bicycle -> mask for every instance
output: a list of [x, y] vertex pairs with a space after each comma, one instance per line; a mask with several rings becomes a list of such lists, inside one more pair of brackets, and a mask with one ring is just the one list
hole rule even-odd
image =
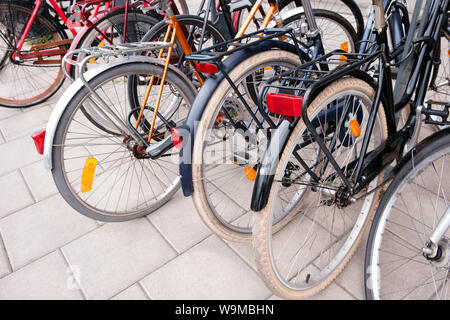
[[448, 246], [450, 221], [449, 197], [450, 187], [446, 176], [450, 151], [450, 129], [447, 128], [430, 136], [421, 142], [405, 156], [400, 165], [396, 167], [396, 175], [386, 191], [375, 214], [368, 238], [365, 261], [365, 290], [367, 299], [433, 299], [448, 300], [449, 248]]
[[[112, 26], [120, 26], [119, 31], [125, 31], [128, 13], [133, 11], [129, 5], [115, 5], [115, 1], [86, 0], [78, 3], [84, 7], [79, 13], [86, 26], [79, 34], [77, 28], [55, 0], [49, 0], [50, 6], [44, 1], [36, 0], [32, 8], [27, 7], [24, 2], [13, 3], [9, 0], [0, 4], [0, 40], [2, 44], [0, 47], [1, 71], [5, 75], [1, 78], [9, 80], [3, 83], [2, 97], [0, 97], [0, 105], [7, 107], [28, 107], [42, 102], [51, 97], [59, 89], [63, 82], [63, 73], [60, 68], [61, 58], [67, 51], [70, 45], [77, 46], [84, 46], [96, 44], [92, 38], [97, 39], [100, 33], [100, 41], [111, 42], [117, 28], [112, 30], [108, 35], [107, 30]], [[154, 18], [145, 16], [137, 14], [129, 20], [134, 23], [142, 20], [149, 26], [153, 25], [158, 21]], [[76, 38], [74, 42], [68, 37], [66, 30]], [[102, 30], [97, 27], [106, 28]]]
[[[249, 160], [249, 151], [242, 146], [236, 150], [225, 149], [225, 143], [241, 136], [249, 135], [252, 152], [258, 150], [257, 144], [265, 140], [264, 129], [275, 128], [283, 118], [273, 114], [265, 116], [268, 112], [265, 107], [258, 108], [259, 93], [266, 80], [325, 53], [326, 40], [322, 38], [315, 14], [309, 1], [302, 1], [304, 12], [302, 28], [295, 27], [285, 34], [275, 29], [269, 29], [258, 32], [201, 50], [187, 57], [189, 61], [198, 61], [205, 65], [210, 65], [214, 78], [200, 90], [186, 124], [181, 130], [186, 132], [186, 146], [184, 142], [180, 169], [184, 196], [192, 196], [197, 210], [204, 223], [219, 236], [227, 240], [244, 242], [251, 240], [251, 226], [250, 193], [256, 176], [257, 164]], [[332, 41], [352, 43], [346, 35], [346, 26], [335, 20], [333, 27], [328, 26], [331, 35], [336, 30], [343, 30]], [[206, 160], [213, 152], [227, 160], [223, 163], [207, 164]], [[280, 217], [278, 227], [287, 222], [290, 211], [285, 211], [286, 220]], [[227, 136], [223, 133], [212, 136], [212, 130], [228, 131]], [[228, 46], [225, 53], [215, 52], [224, 45]], [[286, 40], [281, 42], [274, 39], [274, 33]], [[236, 129], [241, 134], [233, 134], [230, 130]], [[224, 147], [225, 154], [216, 148]], [[238, 45], [242, 41], [246, 44]]]
[[[284, 86], [296, 103], [289, 105], [288, 112], [295, 112], [299, 117], [281, 123], [265, 154], [258, 172], [252, 198], [252, 209], [257, 211], [253, 216], [253, 245], [256, 263], [261, 276], [269, 288], [279, 296], [292, 299], [302, 299], [317, 293], [328, 285], [339, 275], [356, 250], [376, 208], [383, 187], [392, 180], [397, 171], [388, 167], [396, 161], [401, 162], [404, 152], [410, 150], [416, 143], [421, 124], [421, 114], [425, 114], [431, 124], [431, 116], [438, 114], [446, 120], [447, 114], [435, 109], [441, 108], [431, 101], [424, 108], [428, 85], [433, 83], [440, 64], [434, 60], [439, 41], [447, 41], [444, 31], [447, 27], [449, 0], [426, 1], [422, 11], [422, 1], [417, 1], [406, 38], [396, 51], [390, 51], [383, 0], [373, 0], [376, 41], [370, 43], [371, 53], [346, 54], [336, 51], [282, 75], [279, 79], [296, 79], [309, 72], [311, 80], [304, 87]], [[296, 207], [296, 216], [281, 230], [274, 234], [273, 221], [282, 209], [289, 206]], [[407, 107], [411, 112], [404, 126], [397, 129], [396, 113]], [[322, 72], [307, 67], [325, 63], [332, 67], [330, 72]], [[274, 96], [272, 108], [276, 113], [278, 104], [287, 104], [284, 97]], [[391, 66], [399, 66], [395, 89], [392, 84]], [[421, 24], [416, 24], [421, 10], [423, 14]], [[441, 103], [448, 109], [449, 103]]]
[[[116, 52], [109, 46], [92, 49], [79, 49], [66, 55], [64, 59], [65, 63], [63, 70], [68, 74], [68, 64], [75, 64], [79, 73], [86, 73], [86, 78], [93, 73], [96, 78], [111, 79], [107, 83], [123, 83], [119, 96], [123, 96], [120, 107], [113, 99], [110, 103], [106, 94], [95, 96], [92, 91], [93, 85], [90, 81], [76, 80], [65, 95], [61, 98], [45, 132], [34, 137], [42, 141], [45, 135], [45, 156], [47, 167], [51, 168], [58, 188], [68, 203], [81, 213], [102, 221], [122, 221], [135, 218], [151, 212], [167, 201], [180, 185], [179, 177], [164, 182], [167, 186], [162, 197], [155, 195], [155, 205], [146, 206], [138, 213], [121, 212], [113, 215], [110, 208], [97, 207], [90, 197], [89, 192], [95, 193], [113, 189], [116, 184], [111, 185], [101, 180], [96, 188], [88, 190], [85, 196], [79, 188], [78, 180], [74, 183], [68, 176], [78, 173], [78, 178], [82, 179], [84, 167], [78, 164], [80, 169], [74, 174], [64, 166], [73, 159], [66, 159], [54, 155], [63, 153], [64, 144], [71, 144], [65, 141], [65, 134], [57, 135], [58, 130], [68, 131], [70, 129], [56, 129], [60, 127], [66, 128], [68, 120], [63, 116], [64, 111], [69, 114], [77, 112], [78, 116], [88, 120], [89, 124], [83, 122], [84, 126], [73, 131], [79, 134], [87, 131], [86, 125], [95, 131], [95, 135], [102, 137], [123, 137], [123, 144], [134, 153], [130, 156], [143, 162], [148, 161], [150, 166], [154, 161], [161, 163], [158, 173], [151, 173], [158, 179], [174, 173], [174, 169], [168, 168], [168, 174], [162, 169], [170, 166], [160, 162], [178, 152], [170, 153], [177, 141], [176, 131], [169, 135], [174, 128], [182, 125], [187, 116], [178, 115], [178, 110], [187, 110], [193, 101], [186, 98], [182, 99], [178, 91], [187, 92], [179, 83], [178, 87], [164, 82], [164, 77], [168, 76], [167, 72], [174, 73], [173, 67], [169, 67], [172, 59], [151, 59], [147, 57], [140, 57], [146, 61], [155, 61], [164, 66], [159, 75], [154, 73], [152, 77], [142, 76], [136, 65], [135, 73], [127, 74], [126, 81], [114, 80], [116, 76], [105, 65], [106, 71], [86, 70], [86, 65], [93, 59], [113, 58]], [[168, 50], [169, 57], [177, 34], [173, 33], [167, 45], [149, 46], [152, 50], [162, 51], [162, 49]], [[82, 102], [74, 96], [76, 90], [80, 98], [88, 91], [95, 97]], [[120, 116], [111, 118], [109, 114], [101, 111], [111, 109], [111, 105], [116, 107]], [[81, 150], [76, 150], [81, 154], [73, 156], [80, 161], [95, 157], [83, 156]], [[109, 139], [97, 141], [99, 149], [103, 143], [105, 148], [109, 148]], [[81, 139], [80, 146], [85, 143], [85, 149], [92, 149], [88, 141]], [[86, 55], [82, 61], [75, 61], [72, 56]], [[125, 61], [119, 60], [113, 64], [118, 68]], [[167, 98], [162, 98], [162, 92], [173, 93]], [[161, 6], [168, 2], [163, 1], [156, 5]], [[142, 43], [143, 47], [153, 42]], [[189, 81], [189, 89], [194, 85]], [[96, 178], [92, 176], [91, 185]], [[152, 94], [155, 88], [158, 94]], [[106, 105], [101, 101], [109, 101]], [[135, 52], [145, 52], [143, 49]], [[186, 97], [192, 97], [185, 92]], [[127, 155], [115, 155], [122, 157]]]
[[[187, 114], [196, 94], [196, 89], [183, 73], [166, 62], [154, 58], [135, 55], [146, 51], [170, 46], [170, 43], [151, 42], [153, 43], [133, 43], [82, 49], [67, 53], [63, 60], [64, 64], [76, 64], [79, 76], [63, 95], [56, 106], [49, 120], [46, 130], [33, 136], [39, 153], [43, 153], [46, 168], [51, 170], [56, 185], [63, 198], [78, 212], [95, 220], [112, 222], [125, 221], [146, 215], [160, 207], [171, 198], [181, 185], [176, 165], [170, 159], [177, 156], [177, 149], [167, 147], [172, 128], [184, 123]], [[146, 106], [144, 112], [148, 119], [153, 118], [151, 131], [146, 130], [133, 115], [142, 108], [135, 101], [145, 101]], [[109, 131], [100, 130], [83, 109], [95, 110], [104, 119], [109, 121]], [[108, 57], [115, 58], [110, 63], [104, 64], [98, 68], [86, 71], [85, 66], [92, 59], [107, 59]], [[69, 57], [82, 51], [86, 57], [81, 61], [75, 61]]]

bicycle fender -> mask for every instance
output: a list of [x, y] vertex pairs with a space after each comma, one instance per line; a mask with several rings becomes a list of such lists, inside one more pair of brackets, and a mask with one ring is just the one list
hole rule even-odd
[[[52, 147], [58, 124], [62, 116], [68, 105], [73, 98], [84, 86], [81, 79], [77, 79], [64, 93], [59, 100], [54, 108], [47, 124], [44, 145], [44, 165], [47, 170], [51, 170], [53, 168]], [[85, 79], [89, 81], [97, 76], [101, 73], [122, 64], [127, 64], [139, 62], [142, 63], [148, 63], [158, 65], [164, 68], [165, 64], [164, 62], [156, 58], [141, 56], [132, 56], [119, 59], [109, 64], [104, 64], [92, 70], [90, 70], [84, 74]], [[180, 70], [170, 65], [169, 69], [181, 77], [185, 78], [186, 83], [190, 83], [192, 92], [197, 92], [194, 86]]]
[[258, 212], [265, 208], [267, 204], [272, 185], [281, 154], [287, 142], [291, 132], [290, 122], [285, 119], [275, 131], [271, 139], [268, 147], [265, 153], [254, 184], [251, 202], [251, 210]]
[[[204, 110], [212, 94], [224, 79], [223, 73], [218, 73], [208, 78], [200, 89], [188, 115], [186, 123], [182, 126], [178, 128], [183, 137], [183, 146], [180, 152], [180, 163], [179, 167], [183, 194], [187, 197], [191, 196], [194, 191], [192, 180], [192, 158], [193, 144], [196, 126], [201, 119]], [[267, 40], [245, 49], [237, 52], [227, 58], [223, 63], [223, 68], [227, 73], [249, 56], [264, 51], [272, 49], [283, 49], [298, 54], [298, 50], [294, 45], [278, 40]]]

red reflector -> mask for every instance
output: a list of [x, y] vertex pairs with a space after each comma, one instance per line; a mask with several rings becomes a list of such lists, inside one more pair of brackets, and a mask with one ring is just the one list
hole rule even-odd
[[219, 70], [217, 66], [213, 64], [207, 63], [200, 63], [196, 65], [196, 70], [199, 72], [209, 74], [213, 74], [218, 73]]
[[269, 111], [273, 113], [288, 116], [297, 117], [301, 117], [301, 110], [303, 98], [298, 96], [286, 94], [276, 93], [269, 93], [266, 97]]
[[182, 139], [179, 130], [177, 128], [173, 128], [171, 131], [172, 141], [173, 144], [176, 148], [181, 150], [182, 146]]
[[44, 145], [46, 130], [42, 130], [32, 135], [32, 139], [33, 139], [38, 153], [42, 155], [44, 152]]

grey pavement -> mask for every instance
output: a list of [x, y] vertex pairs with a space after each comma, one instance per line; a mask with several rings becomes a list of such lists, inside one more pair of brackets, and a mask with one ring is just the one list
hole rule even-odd
[[[178, 192], [171, 201], [154, 213], [144, 218], [124, 223], [99, 223], [82, 216], [66, 204], [57, 191], [50, 172], [44, 169], [42, 158], [36, 152], [30, 134], [45, 127], [48, 118], [61, 93], [69, 86], [67, 82], [58, 94], [42, 105], [22, 110], [0, 108], [0, 299], [276, 299], [266, 287], [255, 269], [250, 244], [229, 243], [212, 234], [201, 221], [196, 212], [191, 199]], [[313, 299], [364, 299], [363, 266], [365, 241], [361, 246], [352, 261], [334, 283]], [[199, 0], [188, 0], [191, 10], [195, 13]], [[366, 5], [370, 1], [361, 1]]]

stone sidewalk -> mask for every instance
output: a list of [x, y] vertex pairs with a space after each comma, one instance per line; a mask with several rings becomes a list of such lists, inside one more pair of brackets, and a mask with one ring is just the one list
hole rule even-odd
[[[84, 217], [68, 206], [58, 194], [50, 173], [44, 169], [42, 158], [36, 151], [30, 135], [45, 126], [53, 107], [64, 89], [63, 87], [56, 96], [42, 105], [22, 110], [0, 108], [0, 299], [276, 299], [260, 279], [254, 266], [250, 245], [229, 243], [213, 235], [201, 222], [190, 198], [184, 198], [180, 190], [169, 203], [151, 215], [131, 222], [102, 224]], [[363, 269], [365, 240], [349, 265], [334, 283], [313, 299], [364, 299]]]

